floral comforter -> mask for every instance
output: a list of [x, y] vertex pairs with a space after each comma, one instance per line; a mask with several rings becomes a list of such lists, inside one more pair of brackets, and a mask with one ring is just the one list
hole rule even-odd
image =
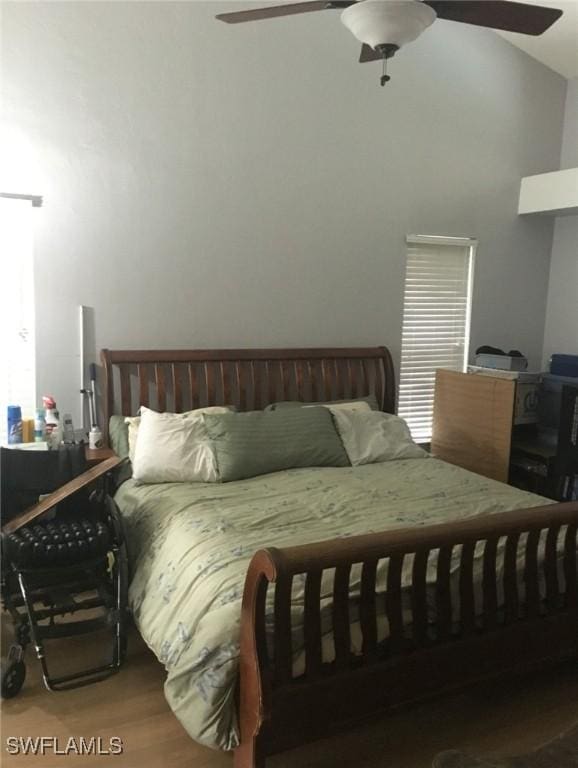
[[[232, 750], [238, 742], [235, 706], [241, 600], [247, 565], [257, 549], [268, 546], [280, 547], [412, 525], [417, 526], [543, 504], [544, 499], [466, 471], [433, 458], [394, 461], [351, 468], [323, 468], [292, 470], [226, 484], [182, 484], [140, 485], [128, 479], [115, 495], [125, 523], [131, 567], [130, 606], [141, 635], [168, 671], [164, 692], [171, 707], [191, 737], [205, 745]], [[300, 665], [298, 642], [294, 643], [296, 668]], [[382, 620], [377, 630], [383, 634], [388, 629]], [[325, 646], [324, 655], [332, 652]]]

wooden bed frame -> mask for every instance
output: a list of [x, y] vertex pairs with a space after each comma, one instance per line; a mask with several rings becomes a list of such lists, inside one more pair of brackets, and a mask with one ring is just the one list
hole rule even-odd
[[[263, 767], [268, 755], [332, 733], [379, 710], [466, 685], [477, 680], [553, 661], [578, 657], [578, 590], [577, 545], [578, 502], [537, 507], [431, 526], [402, 529], [281, 549], [263, 549], [254, 555], [247, 574], [242, 605], [239, 692], [239, 718], [241, 742], [235, 753], [235, 768]], [[387, 348], [181, 351], [102, 351], [105, 379], [105, 424], [111, 414], [133, 415], [140, 404], [178, 412], [205, 405], [229, 404], [248, 410], [287, 398], [317, 401], [376, 394], [383, 410], [394, 413], [395, 401], [393, 365]], [[296, 678], [293, 674], [291, 639], [291, 588], [294, 577], [305, 578], [305, 673]], [[335, 660], [328, 664], [322, 657], [320, 595], [321, 576], [326, 569], [334, 569], [332, 618]], [[356, 599], [364, 648], [359, 656], [351, 652], [349, 604]], [[266, 595], [274, 584], [273, 654], [269, 653], [265, 629]], [[411, 584], [403, 588], [411, 603], [411, 621], [408, 625], [402, 607], [402, 565], [411, 562]], [[434, 618], [427, 603], [430, 589], [425, 576], [432, 556], [436, 572]], [[482, 600], [474, 590], [474, 553], [483, 551]], [[377, 563], [388, 559], [386, 592], [376, 590]], [[361, 589], [355, 598], [349, 593], [352, 566], [361, 567]], [[377, 616], [385, 612], [390, 625], [387, 640], [378, 640]], [[459, 556], [458, 590], [450, 589], [452, 554]], [[560, 545], [563, 549], [563, 576], [557, 564]]]

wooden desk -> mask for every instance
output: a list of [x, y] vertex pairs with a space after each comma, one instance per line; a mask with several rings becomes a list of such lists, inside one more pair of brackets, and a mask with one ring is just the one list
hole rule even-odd
[[555, 469], [557, 450], [556, 444], [539, 434], [535, 425], [514, 425], [515, 381], [496, 377], [468, 374], [440, 369], [436, 373], [432, 446], [432, 453], [444, 460], [493, 479], [523, 487], [544, 495], [555, 497]]
[[560, 426], [555, 439], [539, 432], [536, 425], [526, 424], [514, 425], [515, 380], [463, 373], [440, 369], [436, 373], [433, 426], [431, 448], [434, 455], [444, 460], [480, 474], [559, 501], [572, 499], [578, 471], [578, 387], [565, 387], [560, 415]]

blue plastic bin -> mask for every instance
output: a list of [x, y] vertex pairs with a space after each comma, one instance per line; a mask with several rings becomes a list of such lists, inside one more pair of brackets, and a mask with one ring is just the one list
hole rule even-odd
[[540, 427], [544, 429], [555, 429], [557, 434], [559, 423], [561, 404], [562, 389], [564, 385], [578, 387], [578, 378], [574, 377], [559, 376], [551, 374], [543, 374], [538, 406], [539, 422]]
[[578, 355], [557, 354], [553, 354], [551, 360], [550, 373], [557, 376], [570, 377], [578, 378]]

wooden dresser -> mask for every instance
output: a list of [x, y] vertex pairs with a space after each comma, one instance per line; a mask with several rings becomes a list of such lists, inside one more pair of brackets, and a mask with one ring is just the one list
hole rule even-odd
[[439, 369], [436, 374], [431, 450], [433, 455], [443, 460], [496, 480], [508, 483], [516, 384], [511, 380]]

